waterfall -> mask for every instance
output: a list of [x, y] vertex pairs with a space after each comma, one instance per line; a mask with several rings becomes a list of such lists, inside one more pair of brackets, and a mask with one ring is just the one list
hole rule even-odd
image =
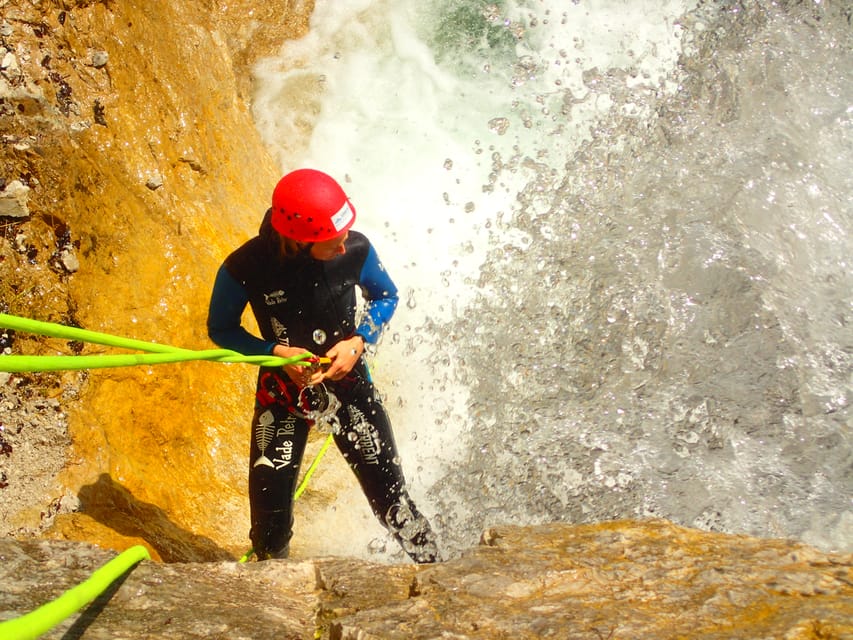
[[[851, 369], [850, 290], [853, 117], [853, 36], [845, 3], [638, 1], [317, 0], [309, 34], [255, 67], [254, 118], [284, 172], [302, 166], [321, 168], [342, 180], [358, 212], [357, 228], [368, 234], [401, 291], [403, 300], [376, 358], [377, 381], [386, 398], [412, 493], [434, 522], [449, 555], [474, 543], [488, 524], [659, 517], [706, 529], [773, 537], [795, 537], [828, 550], [853, 549], [850, 426]], [[380, 556], [379, 530], [354, 486], [340, 487], [330, 552]]]

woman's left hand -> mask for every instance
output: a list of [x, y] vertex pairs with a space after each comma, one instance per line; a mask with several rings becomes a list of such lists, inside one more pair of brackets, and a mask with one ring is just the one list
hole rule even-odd
[[332, 361], [326, 369], [324, 375], [324, 379], [339, 380], [348, 374], [356, 364], [364, 351], [364, 340], [360, 335], [356, 335], [351, 338], [340, 341], [327, 351], [325, 355]]

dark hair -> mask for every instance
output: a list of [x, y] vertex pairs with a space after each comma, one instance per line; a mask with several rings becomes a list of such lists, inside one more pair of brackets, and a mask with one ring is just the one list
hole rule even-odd
[[265, 238], [271, 243], [277, 243], [279, 250], [279, 255], [284, 259], [294, 258], [309, 251], [312, 243], [301, 243], [295, 240], [283, 236], [272, 227], [271, 218], [272, 209], [267, 209], [259, 230], [259, 235]]
[[285, 258], [294, 258], [310, 249], [310, 244], [302, 243], [278, 234], [280, 251], [281, 256]]

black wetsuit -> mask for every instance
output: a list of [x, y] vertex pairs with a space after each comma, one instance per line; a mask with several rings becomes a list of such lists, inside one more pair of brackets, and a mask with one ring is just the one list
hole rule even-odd
[[[309, 430], [324, 409], [336, 443], [359, 482], [375, 515], [416, 562], [435, 562], [438, 558], [433, 532], [409, 496], [388, 418], [362, 358], [345, 378], [300, 390], [281, 369], [261, 367], [259, 372], [250, 453], [249, 484], [252, 544], [259, 558], [286, 557], [292, 532], [292, 502]], [[217, 345], [249, 355], [270, 353], [276, 344], [302, 347], [321, 356], [338, 341], [359, 334], [367, 344], [374, 344], [397, 306], [397, 292], [366, 236], [350, 230], [345, 253], [327, 261], [315, 260], [305, 253], [293, 258], [281, 257], [278, 238], [266, 219], [259, 234], [229, 255], [216, 276], [208, 318], [208, 334]], [[264, 339], [250, 335], [239, 323], [246, 304], [250, 304]], [[361, 289], [365, 303], [363, 316], [357, 325], [356, 286]]]

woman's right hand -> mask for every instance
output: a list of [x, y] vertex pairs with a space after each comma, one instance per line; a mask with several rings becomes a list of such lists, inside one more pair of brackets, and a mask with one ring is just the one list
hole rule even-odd
[[[323, 370], [318, 366], [313, 366], [306, 362], [303, 364], [302, 362], [282, 367], [285, 372], [291, 380], [301, 388], [307, 386], [319, 383], [323, 378]], [[284, 358], [289, 358], [304, 354], [312, 354], [307, 350], [300, 347], [291, 347], [283, 345], [276, 345], [273, 350], [272, 355]]]

